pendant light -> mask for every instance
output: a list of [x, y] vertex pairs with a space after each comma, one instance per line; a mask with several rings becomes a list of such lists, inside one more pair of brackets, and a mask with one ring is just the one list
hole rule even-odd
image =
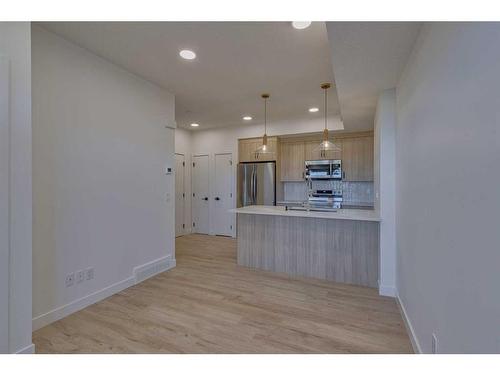
[[324, 123], [323, 138], [321, 142], [314, 150], [315, 152], [319, 152], [321, 157], [326, 157], [326, 152], [340, 151], [340, 148], [329, 140], [329, 135], [327, 126], [328, 106], [328, 101], [327, 92], [331, 85], [330, 83], [324, 83], [320, 85], [324, 92]]
[[259, 155], [270, 155], [274, 153], [268, 146], [267, 143], [267, 101], [270, 96], [269, 94], [265, 93], [260, 96], [264, 99], [264, 134], [262, 140], [262, 145], [256, 149], [258, 150], [254, 151], [256, 152], [257, 158], [259, 158]]

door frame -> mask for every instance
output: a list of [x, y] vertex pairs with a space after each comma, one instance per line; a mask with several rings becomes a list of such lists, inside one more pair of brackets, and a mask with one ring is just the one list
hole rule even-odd
[[[233, 152], [215, 152], [213, 155], [213, 174], [215, 177], [216, 163], [216, 159], [217, 155], [230, 155], [232, 163], [231, 168], [231, 172], [230, 178], [231, 184], [230, 188], [232, 196], [230, 208], [232, 209], [236, 208], [236, 203], [235, 178], [235, 169], [237, 165], [234, 160], [234, 156]], [[232, 227], [231, 236], [235, 238], [236, 228], [236, 214], [232, 214]], [[211, 227], [211, 234], [216, 235], [216, 229]], [[210, 194], [211, 196], [215, 196], [215, 192], [214, 189], [211, 189]], [[213, 200], [210, 200], [212, 205], [214, 204]]]
[[[186, 155], [183, 153], [178, 152], [174, 152], [174, 160], [176, 164], [176, 162], [175, 158], [177, 154], [183, 157], [184, 166], [183, 171], [183, 190], [184, 198], [186, 195], [186, 170], [185, 166], [186, 162]], [[187, 217], [186, 213], [187, 209], [186, 208], [186, 199], [184, 199], [183, 202], [183, 210], [182, 208], [184, 221], [183, 225], [184, 224], [185, 224], [180, 235], [175, 234], [175, 237], [185, 236], [188, 232], [187, 231], [186, 219]], [[174, 193], [175, 191], [176, 181], [174, 181]], [[177, 175], [175, 174], [174, 178], [177, 178]], [[173, 199], [176, 199], [175, 195]], [[177, 224], [176, 222], [175, 229]], [[174, 215], [175, 217], [175, 212]]]
[[[30, 57], [25, 55], [25, 51], [11, 50], [7, 48], [4, 55], [0, 56], [0, 193], [0, 353], [34, 353], [31, 335], [32, 327], [32, 167], [32, 142]], [[29, 22], [20, 22], [15, 26], [4, 27], [0, 26], [1, 32], [6, 31], [6, 41], [16, 40], [20, 46], [29, 46]], [[19, 64], [11, 64], [15, 60]]]

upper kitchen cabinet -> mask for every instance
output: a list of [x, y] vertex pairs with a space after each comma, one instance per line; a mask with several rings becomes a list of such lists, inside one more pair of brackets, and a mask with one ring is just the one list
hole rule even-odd
[[255, 139], [241, 139], [243, 140], [239, 140], [238, 144], [239, 162], [244, 162], [255, 161], [256, 157], [255, 152], [257, 147], [258, 147]]
[[239, 157], [239, 161], [242, 162], [270, 161], [276, 161], [277, 156], [278, 152], [278, 141], [277, 137], [268, 137], [267, 144], [269, 149], [272, 153], [264, 155], [256, 153], [257, 148], [262, 145], [262, 138], [240, 139], [238, 147]]
[[305, 159], [305, 145], [303, 141], [299, 141], [297, 142], [282, 142], [281, 145], [280, 159], [281, 163], [281, 181], [304, 181]]
[[337, 146], [337, 150], [331, 151], [321, 151], [317, 150], [318, 147], [322, 139], [316, 140], [305, 141], [305, 160], [333, 160], [342, 158], [341, 145], [341, 141], [336, 139], [332, 142]]
[[281, 165], [281, 181], [285, 182], [292, 181], [303, 181], [304, 163], [305, 160], [342, 160], [342, 166], [344, 173], [343, 181], [373, 181], [373, 132], [360, 132], [356, 133], [344, 133], [336, 135], [332, 142], [337, 146], [337, 150], [321, 152], [317, 150], [322, 138], [314, 137], [310, 137], [296, 138], [292, 140], [282, 140], [281, 145], [280, 159]]
[[339, 149], [335, 151], [320, 152], [316, 150], [322, 138], [309, 136], [290, 138], [282, 138], [280, 144], [277, 137], [268, 137], [268, 147], [274, 153], [266, 155], [258, 155], [255, 150], [262, 145], [262, 138], [239, 139], [239, 162], [277, 161], [278, 181], [288, 182], [295, 181], [303, 181], [303, 175], [305, 167], [304, 160], [318, 160], [329, 159], [334, 160], [338, 159], [342, 160], [342, 167], [344, 174], [343, 181], [373, 181], [374, 171], [374, 143], [373, 132], [344, 133], [338, 134], [333, 137], [333, 142]]
[[374, 140], [372, 132], [362, 136], [341, 138], [342, 152], [342, 157], [343, 181], [374, 181]]

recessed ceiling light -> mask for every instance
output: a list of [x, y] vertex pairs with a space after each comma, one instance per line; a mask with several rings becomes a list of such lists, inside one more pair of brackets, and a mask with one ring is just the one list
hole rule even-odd
[[311, 107], [313, 108], [309, 108], [309, 112], [317, 112], [320, 110], [316, 107]]
[[252, 120], [252, 117], [250, 116], [245, 116], [244, 115], [243, 120], [249, 121]]
[[309, 27], [311, 25], [311, 21], [294, 21], [293, 20], [292, 25], [295, 29], [305, 29]]
[[196, 53], [190, 50], [181, 50], [179, 53], [179, 55], [183, 58], [188, 60], [192, 60], [196, 58]]
[[199, 127], [199, 124], [197, 123], [191, 123], [190, 126], [193, 127]]

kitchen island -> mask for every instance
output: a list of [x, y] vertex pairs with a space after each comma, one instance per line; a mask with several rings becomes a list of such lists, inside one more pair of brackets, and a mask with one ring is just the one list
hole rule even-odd
[[371, 287], [378, 287], [379, 263], [379, 219], [374, 210], [340, 209], [335, 212], [328, 212], [293, 210], [287, 210], [283, 207], [269, 206], [247, 206], [233, 210], [237, 215], [237, 259], [239, 265], [271, 271], [284, 273], [294, 276], [303, 276]]

